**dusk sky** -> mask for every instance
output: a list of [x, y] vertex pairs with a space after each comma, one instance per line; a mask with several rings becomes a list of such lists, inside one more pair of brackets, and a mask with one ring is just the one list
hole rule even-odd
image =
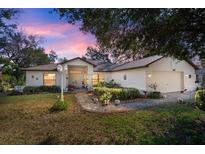
[[19, 25], [19, 28], [27, 34], [37, 35], [41, 37], [43, 37], [43, 42], [41, 46], [45, 47], [46, 52], [50, 52], [48, 51], [53, 50], [61, 57], [72, 58], [78, 56], [82, 56], [85, 52], [88, 46], [94, 46], [95, 44], [95, 37], [90, 34], [86, 34], [86, 35], [81, 32], [77, 26], [69, 24], [62, 20], [60, 20], [58, 15], [54, 11], [52, 14], [48, 13], [54, 9], [22, 9], [22, 13], [19, 16], [17, 21]]

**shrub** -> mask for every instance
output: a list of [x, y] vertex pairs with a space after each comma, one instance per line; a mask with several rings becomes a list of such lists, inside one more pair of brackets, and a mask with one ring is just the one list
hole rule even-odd
[[105, 86], [109, 88], [121, 88], [121, 85], [115, 82], [113, 81], [115, 80], [112, 80], [108, 82], [105, 82]]
[[62, 91], [61, 90], [59, 86], [41, 86], [37, 88], [39, 91], [45, 92], [49, 92], [54, 93]]
[[112, 101], [116, 99], [122, 100], [135, 99], [141, 97], [139, 90], [132, 88], [115, 88], [99, 87], [94, 87], [93, 90], [94, 90], [94, 94], [96, 94], [98, 96], [104, 95], [103, 94], [108, 92], [112, 95], [111, 99]]
[[196, 107], [202, 110], [205, 110], [205, 90], [198, 90], [195, 95], [195, 103]]
[[158, 99], [162, 97], [161, 92], [157, 91], [153, 91], [155, 92], [149, 92], [147, 96], [149, 98]]
[[8, 92], [7, 96], [13, 96], [18, 95], [22, 95], [24, 93], [17, 91], [13, 90], [9, 92]]
[[110, 92], [108, 92], [104, 93], [104, 94], [100, 96], [100, 102], [104, 105], [105, 105], [109, 104], [110, 100], [111, 100], [112, 96]]
[[57, 93], [61, 91], [60, 87], [56, 86], [41, 86], [37, 87], [31, 86], [26, 86], [25, 88], [24, 86], [23, 93], [28, 94], [33, 94], [43, 92]]
[[93, 87], [101, 87], [114, 88], [121, 88], [121, 85], [117, 83], [114, 82], [114, 80], [112, 80], [108, 82], [100, 82]]
[[62, 111], [67, 110], [68, 107], [68, 103], [65, 101], [58, 100], [55, 104], [54, 102], [54, 104], [50, 109], [49, 111], [52, 112], [58, 112]]
[[202, 90], [205, 88], [201, 87], [196, 87], [196, 90], [194, 91]]
[[31, 94], [36, 93], [36, 88], [38, 87], [30, 86], [26, 86], [25, 88], [24, 86], [23, 93], [27, 94]]
[[105, 87], [105, 82], [100, 82], [98, 83], [92, 87]]
[[125, 94], [126, 99], [132, 99], [139, 98], [141, 96], [139, 90], [134, 88], [126, 88], [125, 90], [124, 88]]

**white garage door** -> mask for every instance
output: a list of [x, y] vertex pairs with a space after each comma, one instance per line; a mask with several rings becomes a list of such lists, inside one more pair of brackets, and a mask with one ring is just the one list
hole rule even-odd
[[182, 74], [181, 72], [153, 72], [151, 79], [151, 82], [154, 83], [156, 82], [157, 86], [157, 90], [163, 92], [173, 92], [180, 91], [184, 88], [181, 87], [183, 87], [183, 83]]

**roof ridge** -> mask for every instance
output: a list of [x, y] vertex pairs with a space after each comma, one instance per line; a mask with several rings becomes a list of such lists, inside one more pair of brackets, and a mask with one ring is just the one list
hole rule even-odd
[[124, 63], [113, 68], [114, 69], [118, 68], [116, 67], [120, 67], [124, 65], [125, 65], [139, 61], [147, 59], [152, 57], [159, 56], [159, 58], [163, 57], [164, 56], [154, 55], [152, 56], [147, 57], [139, 59], [138, 59]]

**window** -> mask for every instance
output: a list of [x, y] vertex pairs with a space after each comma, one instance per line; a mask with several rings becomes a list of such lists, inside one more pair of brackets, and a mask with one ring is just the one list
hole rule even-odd
[[127, 77], [125, 73], [124, 78], [124, 80], [127, 80]]
[[92, 76], [92, 81], [94, 86], [95, 85], [99, 83], [100, 82], [104, 82], [104, 75], [102, 74], [95, 74]]
[[44, 85], [47, 86], [51, 86], [56, 84], [56, 74], [52, 73], [45, 73], [44, 75], [43, 82], [44, 80]]

